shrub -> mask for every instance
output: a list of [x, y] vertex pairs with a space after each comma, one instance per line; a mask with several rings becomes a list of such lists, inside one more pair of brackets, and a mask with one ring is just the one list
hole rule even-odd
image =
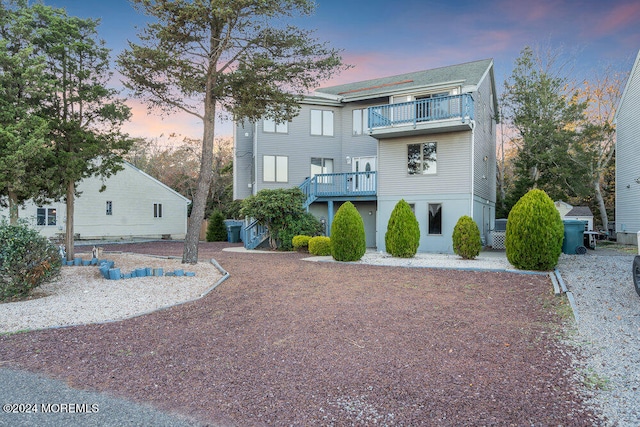
[[295, 250], [304, 251], [308, 251], [309, 240], [311, 239], [311, 236], [305, 235], [297, 235], [293, 237], [292, 241], [292, 245], [294, 249]]
[[0, 300], [5, 300], [14, 297], [26, 296], [31, 290], [56, 277], [60, 271], [61, 263], [61, 257], [56, 247], [36, 231], [24, 225], [9, 225], [4, 221], [0, 225]]
[[362, 218], [353, 204], [347, 201], [338, 208], [331, 227], [331, 254], [336, 261], [356, 261], [360, 259], [366, 251], [366, 240], [364, 228], [364, 223]]
[[505, 240], [507, 260], [518, 269], [546, 271], [553, 269], [557, 264], [561, 252], [564, 234], [564, 227], [560, 216], [552, 201], [544, 191], [535, 189], [525, 194], [514, 206], [508, 216]]
[[392, 212], [387, 226], [387, 230], [385, 234], [385, 243], [386, 251], [391, 255], [396, 257], [409, 258], [415, 256], [419, 245], [420, 237], [419, 225], [414, 213], [413, 213], [409, 204], [403, 199], [397, 203]]
[[224, 222], [224, 217], [221, 211], [216, 210], [209, 219], [206, 236], [206, 242], [214, 242], [225, 241], [228, 239], [226, 226]]
[[467, 215], [460, 217], [454, 228], [452, 237], [453, 243], [453, 248], [455, 253], [464, 259], [473, 259], [477, 257], [482, 249], [482, 245], [479, 228], [474, 220]]
[[322, 226], [318, 219], [308, 212], [303, 212], [297, 215], [292, 215], [286, 225], [278, 231], [277, 236], [278, 250], [285, 250], [287, 251], [295, 249], [292, 244], [292, 240], [294, 236], [301, 235], [315, 236], [321, 234]]
[[309, 252], [314, 255], [319, 256], [326, 256], [331, 255], [331, 238], [324, 236], [317, 236], [311, 238], [308, 243]]

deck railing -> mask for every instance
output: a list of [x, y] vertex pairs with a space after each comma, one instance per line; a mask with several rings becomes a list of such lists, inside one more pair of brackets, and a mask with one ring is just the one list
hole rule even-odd
[[377, 187], [377, 176], [375, 171], [370, 171], [366, 172], [355, 172], [341, 173], [319, 174], [305, 180], [300, 186], [306, 197], [304, 205], [306, 209], [314, 201], [320, 197], [369, 196], [376, 195]]
[[369, 132], [379, 128], [408, 125], [418, 126], [417, 124], [433, 121], [459, 118], [462, 120], [473, 120], [474, 112], [474, 108], [473, 99], [470, 94], [463, 94], [449, 96], [426, 98], [408, 102], [369, 107], [368, 114]]

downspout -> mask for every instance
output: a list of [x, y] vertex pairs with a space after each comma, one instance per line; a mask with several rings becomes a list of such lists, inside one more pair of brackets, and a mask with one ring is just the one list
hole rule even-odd
[[253, 127], [254, 127], [253, 132], [253, 162], [254, 170], [252, 184], [252, 195], [256, 195], [256, 185], [258, 178], [258, 156], [257, 149], [258, 145], [257, 136], [258, 125], [257, 122], [254, 122]]
[[474, 213], [474, 202], [475, 180], [475, 172], [474, 168], [475, 152], [475, 120], [470, 120], [471, 130], [472, 130], [471, 143], [471, 183], [470, 206], [470, 216], [475, 222]]

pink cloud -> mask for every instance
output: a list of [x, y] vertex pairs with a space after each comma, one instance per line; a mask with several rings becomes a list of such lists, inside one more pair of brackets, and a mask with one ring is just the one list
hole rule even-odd
[[614, 7], [599, 21], [598, 25], [593, 27], [592, 30], [599, 35], [606, 35], [613, 32], [618, 31], [622, 28], [631, 25], [637, 25], [640, 20], [640, 3], [631, 3], [621, 4]]

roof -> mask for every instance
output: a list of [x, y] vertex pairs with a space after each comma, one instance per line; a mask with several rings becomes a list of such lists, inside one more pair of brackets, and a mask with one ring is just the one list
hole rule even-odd
[[148, 179], [154, 182], [163, 188], [177, 197], [181, 199], [188, 204], [191, 204], [191, 200], [184, 196], [167, 185], [138, 168], [131, 163], [127, 161], [123, 161], [123, 165], [129, 167], [134, 171], [144, 176]]
[[565, 216], [565, 217], [569, 216], [574, 217], [582, 217], [593, 216], [593, 214], [588, 206], [577, 206], [579, 207], [575, 207], [568, 212]]
[[477, 61], [398, 75], [352, 83], [317, 89], [316, 94], [321, 96], [325, 94], [340, 97], [343, 101], [348, 101], [386, 96], [394, 93], [403, 92], [414, 89], [447, 84], [454, 84], [478, 86], [494, 62], [491, 58]]
[[640, 49], [637, 55], [635, 61], [628, 78], [618, 104], [614, 118], [613, 123], [617, 123], [618, 114], [625, 100], [627, 92], [631, 83], [631, 81], [635, 73], [636, 68], [640, 67]]

